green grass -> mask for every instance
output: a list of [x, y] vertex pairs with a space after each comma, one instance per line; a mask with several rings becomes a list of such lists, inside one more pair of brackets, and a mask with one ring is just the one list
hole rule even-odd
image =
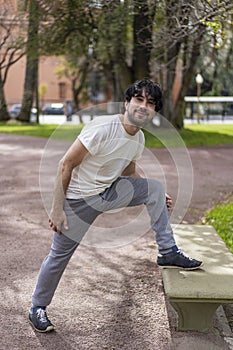
[[74, 139], [80, 132], [83, 126], [81, 124], [77, 126], [69, 125], [63, 125], [59, 126], [55, 124], [41, 124], [37, 125], [33, 124], [22, 124], [18, 123], [12, 124], [0, 123], [0, 133], [21, 134], [19, 135], [34, 136], [47, 138], [51, 137], [55, 139], [59, 139], [70, 140]]
[[[175, 129], [170, 128], [168, 129], [153, 129], [153, 133], [146, 131], [145, 130], [146, 144], [147, 147], [159, 147], [168, 146], [172, 147], [178, 146], [182, 146], [183, 141], [186, 146], [197, 146], [212, 145], [229, 144], [233, 144], [233, 124], [220, 124], [216, 125], [202, 124], [195, 124], [186, 126], [183, 130], [178, 131]], [[152, 135], [156, 135], [156, 138]]]
[[184, 141], [187, 146], [199, 146], [206, 145], [229, 144], [233, 144], [233, 124], [193, 124], [184, 127], [186, 128], [182, 130], [181, 129], [180, 134]]
[[229, 202], [217, 205], [217, 206], [210, 210], [206, 216], [205, 217], [205, 223], [213, 226], [219, 234], [222, 239], [223, 239], [227, 246], [233, 254], [233, 198], [231, 198]]
[[[194, 125], [189, 125], [179, 132], [174, 129], [153, 129], [153, 134], [145, 130], [146, 142], [146, 146], [148, 147], [181, 146], [183, 142], [188, 146], [218, 145], [221, 144], [233, 144], [233, 124], [220, 124], [216, 125], [206, 124], [192, 124]], [[61, 125], [61, 126], [50, 124], [43, 124], [39, 125], [31, 124], [23, 125], [25, 124], [13, 123], [12, 121], [9, 123], [0, 123], [0, 133], [7, 133], [18, 134], [42, 137], [46, 138], [50, 137], [58, 139], [73, 140], [80, 132], [83, 126], [84, 125], [79, 125], [75, 126], [71, 125]]]

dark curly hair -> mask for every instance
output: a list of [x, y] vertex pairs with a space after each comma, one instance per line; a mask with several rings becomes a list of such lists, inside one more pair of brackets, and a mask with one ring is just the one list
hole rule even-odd
[[127, 88], [124, 95], [125, 101], [126, 101], [130, 102], [131, 98], [135, 96], [141, 95], [143, 90], [144, 90], [146, 95], [150, 95], [153, 99], [155, 104], [155, 111], [157, 112], [161, 109], [163, 105], [162, 100], [162, 92], [161, 88], [159, 84], [149, 79], [142, 79], [144, 80], [139, 80], [134, 83]]

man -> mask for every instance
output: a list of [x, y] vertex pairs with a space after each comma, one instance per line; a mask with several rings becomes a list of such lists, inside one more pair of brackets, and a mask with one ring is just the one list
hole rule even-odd
[[157, 262], [160, 267], [176, 267], [190, 270], [200, 268], [202, 262], [189, 258], [180, 251], [176, 245], [170, 224], [168, 212], [171, 208], [171, 198], [165, 194], [163, 187], [157, 180], [141, 178], [136, 171], [136, 161], [141, 156], [144, 145], [144, 136], [141, 128], [148, 122], [152, 120], [155, 111], [159, 111], [162, 107], [162, 93], [158, 84], [150, 80], [140, 80], [127, 88], [125, 95], [125, 114], [119, 115], [98, 117], [84, 127], [81, 133], [62, 159], [59, 164], [55, 185], [53, 203], [49, 219], [50, 226], [54, 232], [54, 240], [49, 254], [45, 259], [40, 270], [36, 287], [32, 299], [32, 307], [29, 313], [29, 320], [37, 331], [46, 332], [53, 330], [54, 326], [47, 317], [46, 308], [50, 303], [62, 275], [71, 257], [85, 233], [98, 215], [109, 210], [130, 206], [146, 205], [151, 221], [152, 228], [155, 232], [155, 236], [159, 252]]

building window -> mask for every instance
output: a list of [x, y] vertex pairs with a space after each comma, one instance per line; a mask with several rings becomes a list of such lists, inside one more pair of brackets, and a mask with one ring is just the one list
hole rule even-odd
[[62, 82], [60, 82], [59, 85], [59, 99], [65, 99], [66, 97], [66, 83]]

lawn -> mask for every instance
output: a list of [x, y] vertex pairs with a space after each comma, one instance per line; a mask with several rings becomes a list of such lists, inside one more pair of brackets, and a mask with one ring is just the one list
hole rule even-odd
[[21, 124], [15, 123], [17, 124], [12, 124], [0, 123], [0, 133], [5, 133], [18, 134], [28, 136], [32, 136], [48, 138], [51, 137], [55, 139], [59, 139], [70, 140], [74, 139], [80, 132], [83, 126], [82, 124], [76, 125], [62, 125], [60, 126], [56, 124]]
[[233, 144], [233, 124], [194, 124], [185, 126], [185, 129], [181, 130], [180, 134], [184, 141], [187, 146], [207, 145], [226, 144]]
[[232, 253], [233, 253], [233, 198], [229, 198], [231, 199], [226, 203], [220, 204], [216, 206], [207, 213], [205, 217], [205, 224], [208, 224], [213, 226], [219, 234], [220, 236], [224, 241]]
[[[193, 124], [185, 126], [185, 128], [179, 132], [174, 129], [153, 129], [153, 133], [145, 131], [146, 143], [147, 148], [148, 147], [180, 146], [184, 142], [186, 146], [218, 145], [221, 144], [233, 144], [233, 124], [219, 124], [215, 125], [211, 124]], [[0, 133], [9, 133], [43, 137], [49, 138], [50, 137], [58, 139], [73, 140], [80, 132], [83, 126], [84, 125], [64, 125], [60, 126], [52, 124], [42, 124], [38, 125], [32, 124], [25, 125], [0, 123]]]

